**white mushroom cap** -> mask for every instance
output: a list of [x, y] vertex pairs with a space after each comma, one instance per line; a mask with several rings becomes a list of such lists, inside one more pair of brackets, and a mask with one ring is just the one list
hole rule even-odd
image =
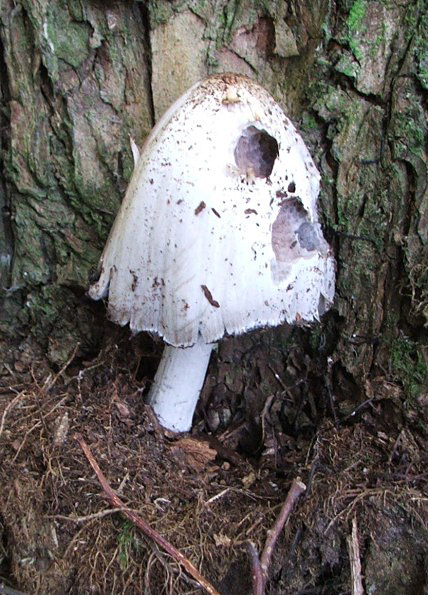
[[111, 319], [122, 325], [129, 323], [133, 331], [155, 331], [173, 346], [191, 346], [201, 337], [207, 344], [220, 339], [225, 333], [236, 334], [258, 327], [318, 319], [334, 297], [335, 263], [318, 222], [316, 203], [319, 191], [319, 174], [299, 134], [273, 98], [258, 84], [243, 76], [228, 74], [213, 76], [195, 85], [170, 108], [153, 130], [144, 147], [101, 259], [101, 275], [89, 292], [94, 300], [109, 296], [108, 310]]

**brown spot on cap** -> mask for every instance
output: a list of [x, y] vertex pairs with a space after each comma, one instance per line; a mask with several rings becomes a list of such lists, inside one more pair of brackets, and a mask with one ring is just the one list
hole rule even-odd
[[196, 215], [200, 214], [206, 207], [206, 203], [203, 201], [201, 201], [197, 208], [196, 208], [194, 212], [195, 214]]
[[133, 278], [131, 286], [131, 290], [133, 293], [136, 289], [139, 280], [137, 275], [134, 270], [129, 269], [129, 271]]
[[211, 305], [216, 308], [219, 308], [220, 306], [219, 302], [214, 299], [211, 292], [206, 285], [201, 285], [201, 288], [206, 298]]

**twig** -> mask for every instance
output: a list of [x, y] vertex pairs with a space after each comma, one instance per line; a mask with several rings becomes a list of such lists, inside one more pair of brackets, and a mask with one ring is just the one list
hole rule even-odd
[[15, 462], [19, 455], [24, 445], [29, 434], [34, 430], [42, 425], [42, 422], [39, 421], [33, 426], [25, 433], [20, 445], [16, 452], [16, 453], [13, 459], [12, 458], [12, 463], [16, 463]]
[[342, 495], [338, 495], [336, 499], [343, 499], [352, 498], [349, 504], [346, 505], [329, 523], [323, 533], [326, 535], [334, 524], [345, 515], [348, 520], [357, 503], [365, 498], [372, 497], [378, 497], [382, 496], [384, 502], [388, 495], [394, 497], [394, 494], [390, 490], [381, 488], [368, 488], [361, 491], [356, 490], [350, 491]]
[[80, 346], [80, 342], [77, 342], [75, 347], [68, 359], [59, 371], [51, 381], [50, 375], [45, 382], [41, 390], [48, 392], [56, 383], [59, 378], [65, 371], [69, 366], [74, 359], [78, 350]]
[[9, 393], [15, 394], [20, 391], [28, 387], [28, 384], [22, 383], [23, 384], [18, 384], [11, 386], [0, 386], [0, 394], [11, 394]]
[[295, 504], [302, 493], [305, 492], [306, 488], [305, 484], [299, 478], [293, 479], [293, 481], [286, 499], [276, 520], [271, 530], [269, 530], [265, 545], [261, 557], [261, 565], [265, 584], [268, 574], [268, 570], [276, 542]]
[[252, 581], [253, 595], [263, 595], [265, 582], [261, 565], [257, 550], [253, 542], [249, 541], [247, 547], [251, 559], [252, 575]]
[[404, 433], [404, 432], [403, 428], [399, 433], [394, 443], [392, 450], [388, 459], [388, 463], [391, 464]]
[[156, 531], [143, 519], [134, 512], [126, 508], [121, 499], [117, 496], [108, 483], [100, 468], [94, 458], [88, 446], [81, 435], [76, 434], [75, 438], [79, 444], [93, 469], [109, 501], [117, 508], [121, 508], [124, 515], [140, 529], [144, 532], [143, 533], [154, 541], [170, 555], [174, 559], [185, 568], [185, 570], [211, 595], [220, 595], [211, 583], [204, 577], [200, 573], [194, 565], [184, 555], [165, 539]]
[[349, 420], [350, 418], [354, 417], [364, 408], [368, 405], [369, 405], [377, 399], [375, 397], [371, 397], [360, 404], [349, 414], [345, 417], [344, 417], [342, 421], [345, 422]]
[[0, 583], [0, 594], [5, 595], [28, 595], [25, 593], [9, 587], [2, 583]]
[[248, 542], [247, 547], [251, 558], [253, 595], [264, 595], [268, 575], [268, 571], [274, 548], [277, 540], [294, 506], [301, 494], [305, 492], [306, 487], [299, 477], [293, 481], [281, 510], [271, 530], [269, 530], [265, 545], [260, 560], [256, 548], [252, 542]]
[[213, 496], [205, 502], [205, 505], [208, 505], [219, 499], [230, 491], [232, 489], [229, 487], [227, 487], [219, 493]]
[[291, 545], [288, 557], [288, 562], [291, 567], [293, 567], [296, 555], [296, 551], [299, 544], [302, 538], [303, 530], [302, 524], [300, 524], [300, 525], [297, 529]]
[[261, 420], [262, 438], [261, 436], [260, 444], [264, 444], [266, 433], [266, 417], [269, 409], [274, 398], [274, 394], [268, 396], [264, 405], [261, 415]]
[[327, 373], [325, 377], [325, 383], [327, 390], [329, 401], [334, 420], [334, 424], [337, 429], [339, 423], [334, 402], [335, 398], [334, 396], [332, 376], [333, 376], [333, 371], [334, 361], [331, 357], [327, 357]]
[[45, 519], [46, 518], [57, 520], [69, 521], [78, 524], [89, 521], [95, 519], [102, 518], [109, 515], [126, 510], [133, 511], [132, 509], [120, 507], [118, 508], [112, 508], [95, 513], [84, 516], [76, 517], [57, 514], [58, 515], [45, 515]]
[[270, 370], [277, 381], [283, 390], [283, 391], [287, 391], [288, 389], [287, 387], [282, 380], [280, 376], [270, 364], [267, 365], [267, 366]]
[[364, 595], [361, 573], [361, 566], [359, 546], [357, 524], [355, 515], [352, 520], [352, 524], [351, 535], [347, 537], [347, 541], [351, 571], [351, 581], [352, 579], [351, 591], [352, 595]]
[[11, 400], [5, 408], [3, 413], [0, 425], [0, 437], [2, 434], [4, 429], [6, 417], [8, 413], [21, 398], [27, 394], [23, 391]]

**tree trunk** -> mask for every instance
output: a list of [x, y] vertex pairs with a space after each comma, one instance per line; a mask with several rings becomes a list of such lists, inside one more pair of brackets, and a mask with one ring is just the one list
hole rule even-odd
[[320, 168], [323, 182], [321, 208], [327, 234], [335, 247], [337, 259], [337, 296], [334, 311], [324, 328], [316, 327], [311, 334], [312, 345], [329, 353], [335, 378], [343, 388], [365, 392], [369, 371], [385, 367], [410, 393], [418, 391], [424, 366], [422, 349], [423, 325], [427, 318], [427, 233], [426, 93], [428, 88], [425, 4], [417, 1], [398, 4], [366, 1], [318, 2], [192, 2], [103, 2], [3, 0], [1, 11], [2, 67], [1, 71], [2, 133], [0, 204], [1, 331], [5, 347], [25, 348], [29, 342], [38, 344], [56, 365], [64, 362], [79, 342], [79, 356], [91, 355], [97, 336], [94, 309], [84, 294], [132, 171], [130, 136], [140, 145], [155, 121], [171, 102], [195, 81], [212, 72], [235, 71], [249, 75], [267, 87], [301, 129]]

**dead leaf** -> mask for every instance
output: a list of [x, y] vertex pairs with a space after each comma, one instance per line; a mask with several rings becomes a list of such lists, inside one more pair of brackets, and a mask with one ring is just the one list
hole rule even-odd
[[130, 411], [127, 405], [122, 401], [117, 398], [116, 398], [114, 402], [114, 404], [118, 410], [118, 414], [121, 419], [130, 417]]
[[230, 538], [224, 535], [220, 534], [215, 534], [213, 535], [214, 541], [216, 546], [230, 546], [232, 542]]
[[27, 366], [23, 363], [19, 361], [15, 361], [14, 364], [15, 371], [16, 371], [19, 373], [23, 373], [26, 369], [29, 366]]
[[188, 465], [197, 471], [203, 471], [209, 463], [214, 460], [217, 454], [216, 450], [210, 448], [209, 444], [205, 441], [197, 440], [193, 438], [183, 438], [175, 442], [172, 449], [175, 454], [183, 454], [187, 465]]
[[18, 451], [21, 444], [21, 441], [19, 439], [15, 439], [11, 444], [12, 448], [17, 452]]
[[250, 473], [241, 479], [243, 486], [248, 489], [256, 480], [256, 476], [254, 472], [252, 470]]

